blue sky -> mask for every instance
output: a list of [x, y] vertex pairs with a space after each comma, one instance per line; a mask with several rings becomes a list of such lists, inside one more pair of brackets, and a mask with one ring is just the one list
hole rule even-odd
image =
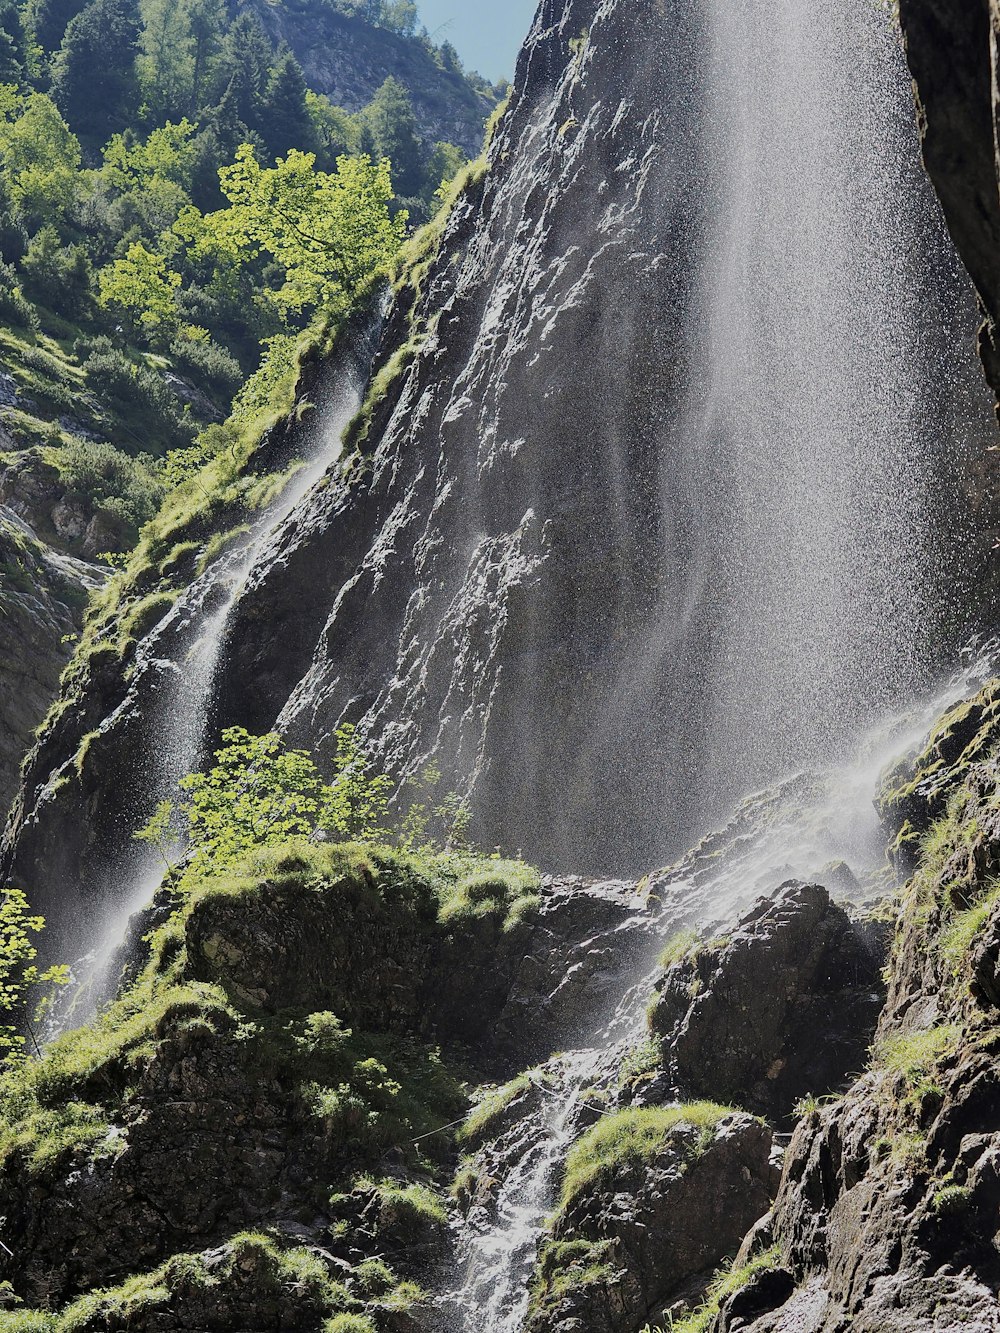
[[436, 35], [439, 42], [448, 38], [456, 48], [464, 64], [494, 81], [512, 77], [517, 54], [534, 16], [537, 0], [417, 0], [421, 21], [432, 34], [443, 25], [448, 25]]

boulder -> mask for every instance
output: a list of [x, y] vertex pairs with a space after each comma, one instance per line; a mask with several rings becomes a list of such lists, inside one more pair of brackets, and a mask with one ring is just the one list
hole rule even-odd
[[664, 1063], [673, 1084], [685, 1095], [734, 1102], [750, 1110], [779, 1120], [790, 1115], [800, 1097], [834, 1092], [863, 1066], [885, 994], [879, 971], [883, 960], [877, 938], [850, 919], [822, 886], [792, 882], [741, 919], [731, 935], [695, 948], [664, 973], [650, 1015], [651, 1027], [663, 1043]]

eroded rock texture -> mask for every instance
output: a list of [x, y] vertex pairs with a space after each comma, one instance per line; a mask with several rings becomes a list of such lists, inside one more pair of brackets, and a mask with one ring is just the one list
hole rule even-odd
[[[772, 1193], [771, 1132], [764, 1124], [744, 1114], [732, 1114], [708, 1131], [680, 1124], [660, 1150], [605, 1174], [562, 1209], [541, 1255], [534, 1310], [525, 1327], [531, 1333], [579, 1329], [592, 1333], [623, 1333], [659, 1319], [676, 1298], [697, 1299], [721, 1259], [738, 1245], [744, 1231], [768, 1205]], [[602, 1277], [581, 1278], [580, 1269], [603, 1270]]]
[[80, 628], [89, 590], [97, 584], [99, 575], [84, 565], [47, 549], [21, 520], [0, 508], [0, 817], [5, 814], [16, 792], [20, 765], [31, 744], [32, 737], [58, 691], [59, 677], [72, 652], [72, 642]]
[[858, 928], [820, 885], [788, 885], [740, 920], [730, 936], [697, 948], [665, 973], [650, 1013], [651, 1028], [661, 1037], [670, 1084], [689, 1098], [703, 1097], [736, 1104], [777, 1121], [790, 1115], [797, 1101], [807, 1094], [826, 1096], [862, 1067], [883, 1001], [878, 931]]
[[990, 682], [976, 699], [951, 711], [926, 746], [888, 775], [883, 805], [896, 819], [889, 832], [927, 831], [913, 877], [903, 896], [890, 965], [889, 993], [873, 1046], [871, 1066], [842, 1099], [805, 1115], [793, 1135], [773, 1212], [748, 1245], [748, 1255], [774, 1241], [777, 1256], [719, 1313], [715, 1333], [741, 1328], [770, 1333], [825, 1333], [965, 1328], [991, 1333], [1000, 1326], [1000, 1263], [996, 1221], [1000, 1192], [996, 1163], [1000, 1145], [1000, 1043], [995, 982], [1000, 948], [995, 876], [1000, 850], [1000, 792], [996, 759], [995, 682]]

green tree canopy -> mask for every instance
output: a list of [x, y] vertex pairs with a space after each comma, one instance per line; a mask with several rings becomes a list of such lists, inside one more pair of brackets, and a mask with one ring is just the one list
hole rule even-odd
[[421, 144], [417, 134], [417, 125], [412, 103], [406, 90], [398, 80], [390, 76], [379, 89], [373, 100], [363, 113], [365, 125], [370, 135], [375, 156], [391, 161], [397, 192], [404, 197], [416, 196], [420, 190], [423, 179]]
[[262, 104], [261, 119], [261, 133], [267, 148], [273, 158], [294, 149], [305, 150], [312, 146], [313, 124], [307, 105], [307, 85], [300, 66], [290, 50], [284, 47], [278, 54]]
[[389, 216], [393, 193], [388, 162], [373, 163], [367, 156], [339, 158], [336, 174], [315, 171], [315, 155], [292, 151], [273, 168], [262, 168], [249, 144], [242, 146], [233, 165], [220, 171], [221, 186], [231, 207], [202, 217], [192, 208], [180, 216], [174, 230], [198, 251], [218, 252], [245, 263], [267, 254], [283, 268], [286, 280], [275, 298], [288, 313], [319, 309], [336, 316], [351, 307], [372, 277], [390, 263], [405, 235], [406, 215]]

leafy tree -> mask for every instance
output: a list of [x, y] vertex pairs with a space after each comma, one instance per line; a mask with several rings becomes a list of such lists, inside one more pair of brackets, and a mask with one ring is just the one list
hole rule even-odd
[[362, 114], [371, 138], [375, 156], [388, 159], [391, 163], [397, 193], [404, 197], [418, 195], [423, 181], [422, 155], [415, 116], [410, 98], [402, 84], [390, 75]]
[[306, 108], [310, 121], [309, 143], [316, 145], [317, 161], [323, 170], [328, 170], [335, 166], [337, 159], [341, 156], [356, 153], [360, 146], [360, 133], [357, 117], [334, 105], [323, 95], [307, 90], [306, 97]]
[[13, 87], [0, 87], [0, 159], [6, 184], [17, 219], [31, 232], [49, 223], [61, 225], [73, 207], [80, 185], [80, 146], [49, 97], [36, 93], [22, 98]]
[[300, 66], [290, 50], [285, 47], [278, 55], [263, 102], [261, 120], [263, 140], [273, 158], [292, 149], [307, 149], [311, 143], [313, 124], [306, 102], [308, 89]]
[[429, 157], [425, 175], [425, 182], [419, 196], [428, 216], [435, 212], [441, 192], [452, 182], [458, 173], [468, 163], [468, 158], [461, 148], [446, 142], [437, 142]]
[[284, 269], [285, 282], [275, 299], [289, 313], [318, 308], [336, 314], [352, 306], [369, 280], [389, 263], [405, 235], [405, 214], [390, 218], [392, 187], [388, 162], [374, 163], [366, 156], [339, 159], [337, 173], [330, 175], [314, 170], [315, 155], [292, 151], [273, 168], [262, 168], [250, 146], [242, 146], [233, 165], [220, 172], [222, 188], [231, 207], [203, 217], [190, 209], [179, 218], [174, 230], [195, 248], [231, 254], [238, 262], [249, 262], [266, 253]]
[[333, 782], [325, 784], [308, 751], [287, 748], [276, 732], [257, 737], [236, 726], [223, 732], [222, 745], [215, 753], [215, 764], [205, 773], [190, 774], [181, 780], [182, 801], [176, 812], [171, 802], [162, 802], [147, 825], [134, 836], [158, 848], [162, 857], [169, 862], [175, 840], [174, 819], [179, 814], [193, 872], [219, 872], [247, 851], [310, 835], [320, 828], [342, 840], [373, 841], [382, 836], [390, 782], [385, 776], [373, 774], [370, 760], [358, 742], [353, 726], [339, 728]]
[[176, 0], [142, 0], [141, 52], [137, 67], [143, 100], [155, 120], [183, 115], [190, 107], [194, 68], [193, 55], [190, 46], [191, 25], [187, 5]]
[[70, 970], [62, 964], [43, 970], [37, 966], [35, 938], [45, 927], [44, 917], [31, 913], [27, 898], [21, 890], [8, 887], [0, 896], [0, 1057], [9, 1061], [23, 1055], [26, 1042], [19, 1028], [26, 1026], [36, 1052], [39, 1047], [31, 1024], [39, 1018], [37, 1008], [32, 1013], [32, 1001], [39, 990], [67, 984]]
[[92, 301], [93, 276], [91, 263], [84, 248], [78, 245], [63, 248], [57, 230], [50, 225], [41, 229], [32, 240], [22, 262], [26, 290], [29, 296], [52, 309], [56, 309], [71, 318], [79, 318], [87, 313]]
[[168, 269], [165, 259], [149, 250], [139, 241], [130, 245], [126, 256], [115, 261], [99, 273], [99, 300], [103, 307], [121, 310], [136, 328], [150, 335], [172, 331], [176, 327], [178, 314], [177, 289], [182, 281], [180, 275]]
[[137, 99], [136, 57], [138, 53], [140, 24], [134, 0], [91, 0], [90, 4], [70, 21], [53, 66], [52, 96], [61, 112], [80, 135], [94, 142], [104, 142], [114, 131], [123, 127], [134, 110]]
[[401, 36], [410, 37], [414, 34], [418, 20], [418, 10], [414, 0], [384, 0], [380, 22], [380, 26]]

